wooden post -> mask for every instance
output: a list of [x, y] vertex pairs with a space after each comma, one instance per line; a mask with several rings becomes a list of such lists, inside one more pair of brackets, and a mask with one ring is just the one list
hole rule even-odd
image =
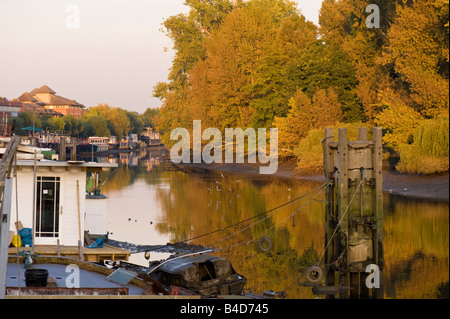
[[60, 245], [60, 241], [58, 237], [57, 242], [57, 255], [58, 257], [61, 256]]
[[79, 254], [79, 258], [82, 262], [84, 258], [83, 257], [83, 247], [81, 241], [82, 240], [78, 240], [78, 246]]
[[72, 161], [76, 161], [76, 143], [77, 139], [74, 137], [72, 137], [71, 140], [72, 140], [72, 144], [71, 159]]
[[[373, 138], [374, 144], [373, 157], [375, 188], [374, 216], [376, 225], [374, 240], [374, 258], [380, 270], [380, 282], [383, 283], [384, 278], [383, 269], [384, 265], [383, 246], [383, 206], [383, 200], [382, 187], [383, 183], [382, 166], [382, 130], [379, 126], [373, 129]], [[376, 289], [376, 297], [379, 299], [383, 298], [384, 292], [383, 285], [378, 289]]]
[[[336, 180], [336, 197], [337, 203], [336, 213], [337, 219], [340, 224], [338, 231], [337, 230], [338, 251], [344, 255], [344, 260], [348, 260], [348, 214], [345, 212], [348, 204], [348, 151], [347, 128], [338, 128], [337, 165], [338, 172]], [[349, 287], [349, 274], [346, 266], [344, 271], [339, 272], [340, 276], [339, 281], [344, 286]], [[340, 298], [348, 298], [348, 290], [340, 290]]]
[[[383, 205], [382, 182], [382, 133], [381, 128], [373, 128], [373, 141], [368, 140], [368, 129], [360, 127], [358, 141], [348, 141], [347, 128], [338, 128], [338, 142], [333, 142], [333, 129], [326, 129], [323, 142], [324, 162], [324, 172], [328, 183], [333, 184], [327, 188], [326, 203], [325, 232], [326, 245], [325, 257], [327, 285], [340, 285], [342, 289], [338, 289], [340, 298], [368, 298], [369, 294], [365, 281], [368, 274], [364, 272], [369, 264], [376, 264], [380, 270], [381, 287], [383, 280]], [[383, 298], [383, 288], [377, 288], [373, 288], [372, 297]], [[339, 281], [335, 283], [336, 272], [339, 272]]]
[[81, 235], [81, 220], [80, 203], [80, 194], [79, 185], [79, 181], [78, 179], [76, 183], [77, 193], [77, 203], [78, 219], [78, 223], [79, 237], [79, 241], [80, 243], [82, 238]]
[[[335, 255], [335, 239], [332, 237], [334, 229], [335, 218], [336, 218], [334, 210], [334, 186], [330, 185], [327, 190], [326, 196], [326, 200], [325, 231], [325, 257], [324, 255], [326, 266], [326, 286], [335, 286], [335, 274], [336, 266], [332, 264], [334, 260], [332, 260]], [[325, 128], [325, 137], [323, 141], [324, 167], [324, 171], [327, 181], [329, 181], [333, 178], [334, 168], [334, 153], [330, 146], [333, 141], [334, 143], [334, 132], [333, 128]], [[334, 296], [329, 297], [334, 299]]]
[[61, 137], [60, 140], [60, 156], [59, 160], [62, 161], [66, 161], [66, 141], [65, 137]]

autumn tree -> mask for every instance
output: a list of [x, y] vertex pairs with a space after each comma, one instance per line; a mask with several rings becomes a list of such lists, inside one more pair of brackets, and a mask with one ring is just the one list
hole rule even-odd
[[279, 146], [285, 151], [289, 153], [297, 146], [301, 139], [305, 137], [311, 129], [323, 128], [327, 126], [333, 126], [342, 119], [341, 103], [338, 100], [338, 96], [332, 89], [326, 90], [321, 89], [316, 92], [311, 100], [308, 96], [300, 88], [289, 102], [290, 110], [286, 117], [276, 117], [273, 125], [279, 129]]
[[334, 41], [323, 39], [310, 42], [306, 45], [306, 49], [301, 52], [296, 58], [295, 63], [288, 71], [294, 83], [300, 87], [311, 98], [317, 90], [332, 88], [334, 92], [338, 94], [338, 99], [341, 104], [345, 122], [352, 122], [364, 120], [364, 114], [361, 103], [358, 101], [356, 85], [357, 85], [356, 70], [352, 63], [348, 54]]
[[108, 128], [108, 123], [106, 119], [102, 116], [98, 114], [92, 114], [90, 115], [84, 115], [83, 118], [89, 123], [93, 126], [95, 136], [108, 137], [112, 134]]
[[206, 42], [206, 59], [197, 63], [192, 70], [190, 78], [191, 87], [190, 91], [191, 97], [189, 105], [191, 115], [204, 120], [221, 129], [234, 126], [247, 127], [270, 127], [275, 116], [284, 116], [288, 111], [288, 101], [295, 92], [297, 87], [287, 72], [292, 63], [293, 57], [297, 56], [308, 42], [315, 40], [316, 30], [314, 25], [301, 16], [293, 3], [286, 1], [264, 1], [252, 1], [228, 14], [221, 25]]
[[[128, 116], [128, 112], [122, 108], [116, 107], [112, 107], [107, 104], [98, 104], [97, 106], [90, 108], [87, 114], [85, 114], [87, 121], [91, 116], [92, 125], [96, 119], [97, 121], [99, 133], [105, 133], [107, 136], [112, 135], [119, 136], [117, 137], [121, 138], [126, 135], [130, 132], [131, 126], [130, 120]], [[98, 119], [99, 116], [107, 120], [107, 127], [105, 128], [103, 121]], [[108, 129], [111, 134], [108, 135]], [[99, 136], [104, 136], [103, 134], [99, 134]]]
[[140, 116], [143, 122], [144, 126], [150, 126], [153, 128], [155, 128], [156, 124], [155, 120], [158, 115], [159, 115], [160, 111], [160, 109], [158, 108], [147, 108], [141, 116]]
[[177, 127], [189, 127], [190, 120], [186, 107], [186, 103], [188, 100], [188, 79], [189, 73], [193, 66], [200, 60], [205, 59], [205, 42], [213, 30], [218, 27], [225, 16], [235, 7], [240, 5], [240, 0], [235, 1], [223, 0], [214, 1], [210, 0], [188, 0], [184, 3], [190, 8], [189, 14], [181, 14], [170, 17], [164, 21], [163, 25], [165, 33], [172, 39], [175, 55], [168, 78], [168, 82], [161, 82], [156, 85], [153, 92], [154, 96], [160, 98], [163, 102], [161, 107], [160, 116], [156, 117], [156, 126], [161, 132], [166, 142], [170, 141], [169, 140], [170, 131]]
[[[434, 120], [448, 113], [449, 101], [449, 19], [448, 0], [323, 0], [320, 12], [318, 28], [301, 15], [295, 3], [287, 0], [214, 1], [208, 0], [186, 1], [191, 10], [189, 14], [170, 17], [163, 25], [174, 42], [175, 56], [168, 82], [157, 84], [153, 93], [164, 101], [157, 119], [157, 127], [165, 132], [165, 142], [171, 130], [177, 127], [191, 128], [193, 119], [200, 119], [207, 126], [223, 129], [227, 127], [279, 127], [280, 147], [291, 152], [312, 128], [335, 125], [338, 120], [348, 124], [359, 122], [381, 126], [385, 133], [383, 139], [385, 148], [398, 154], [405, 143], [409, 145], [428, 118]], [[380, 25], [374, 28], [368, 24], [369, 14], [379, 14]], [[375, 5], [380, 11], [370, 12], [368, 5]], [[442, 126], [428, 125], [427, 130], [432, 131]]]
[[[365, 118], [364, 119], [370, 122], [379, 111], [379, 102], [378, 91], [392, 80], [389, 76], [390, 72], [389, 68], [384, 65], [380, 62], [383, 47], [386, 42], [386, 34], [391, 22], [397, 3], [402, 1], [396, 0], [375, 0], [371, 1], [363, 0], [344, 0], [340, 1], [332, 0], [324, 0], [319, 15], [320, 32], [323, 38], [336, 44], [346, 53], [354, 68], [355, 72], [356, 83], [352, 86], [357, 97], [357, 101], [361, 104]], [[366, 20], [369, 14], [365, 10], [369, 4], [377, 5], [380, 10], [380, 28], [368, 28], [366, 24]], [[353, 114], [352, 120], [362, 119], [360, 115]]]
[[449, 105], [449, 50], [449, 31], [448, 24], [449, 14], [448, 1], [436, 0], [432, 1], [426, 0], [416, 0], [397, 7], [397, 13], [387, 35], [388, 43], [384, 51], [384, 64], [392, 65], [397, 75], [408, 89], [414, 103], [411, 106], [416, 108], [420, 113], [427, 117], [433, 117], [448, 111]]

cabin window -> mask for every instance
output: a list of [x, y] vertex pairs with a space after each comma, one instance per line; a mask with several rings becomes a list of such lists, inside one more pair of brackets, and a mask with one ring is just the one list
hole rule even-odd
[[35, 237], [59, 237], [59, 224], [60, 190], [60, 177], [45, 177], [37, 176], [36, 199], [36, 226]]

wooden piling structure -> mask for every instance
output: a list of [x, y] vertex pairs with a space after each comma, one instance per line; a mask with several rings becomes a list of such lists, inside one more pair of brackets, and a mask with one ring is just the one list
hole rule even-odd
[[60, 141], [60, 149], [59, 160], [62, 161], [66, 161], [66, 140], [65, 138], [61, 138]]
[[77, 145], [77, 140], [75, 137], [71, 137], [71, 141], [69, 144], [63, 136], [60, 140], [59, 155], [59, 160], [62, 161], [66, 161], [67, 159], [67, 148], [69, 148], [70, 152], [70, 160], [72, 161], [76, 161], [77, 159], [76, 149]]
[[[338, 128], [338, 140], [334, 142], [334, 129], [326, 128], [323, 143], [324, 165], [324, 173], [329, 184], [326, 197], [325, 245], [326, 286], [349, 287], [353, 289], [337, 289], [340, 298], [383, 298], [382, 286], [383, 272], [383, 210], [382, 177], [382, 133], [381, 128], [373, 128], [373, 140], [368, 140], [368, 128], [360, 128], [358, 141], [348, 141], [347, 128]], [[367, 276], [366, 267], [372, 264], [379, 266], [381, 284], [380, 288], [367, 288], [366, 283]]]

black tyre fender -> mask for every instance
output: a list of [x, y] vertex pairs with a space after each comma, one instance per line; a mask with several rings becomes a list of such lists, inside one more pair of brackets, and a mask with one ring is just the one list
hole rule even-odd
[[264, 236], [265, 237], [260, 238], [258, 242], [258, 247], [261, 251], [266, 252], [270, 251], [272, 249], [273, 245], [273, 244], [272, 240], [268, 237]]
[[306, 271], [306, 278], [309, 282], [314, 284], [318, 283], [322, 280], [323, 276], [323, 272], [321, 268], [317, 266], [310, 266]]

